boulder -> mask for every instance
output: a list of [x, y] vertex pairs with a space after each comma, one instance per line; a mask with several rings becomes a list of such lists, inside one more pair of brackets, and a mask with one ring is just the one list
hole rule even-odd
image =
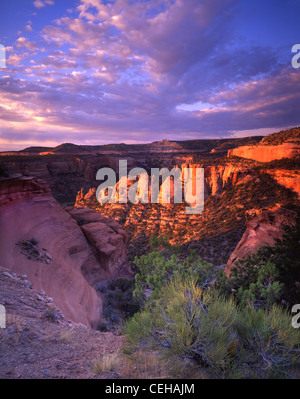
[[83, 232], [96, 258], [101, 266], [102, 272], [102, 276], [99, 275], [98, 269], [94, 270], [90, 270], [86, 272], [87, 277], [90, 283], [93, 285], [101, 280], [106, 279], [126, 278], [133, 276], [127, 262], [127, 253], [126, 244], [128, 239], [127, 235], [119, 223], [103, 216], [97, 212], [89, 208], [85, 207], [86, 208], [67, 208], [68, 213], [76, 220]]

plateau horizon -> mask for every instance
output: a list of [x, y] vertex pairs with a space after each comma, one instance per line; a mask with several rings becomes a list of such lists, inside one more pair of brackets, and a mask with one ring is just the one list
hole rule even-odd
[[[183, 167], [181, 171], [177, 166], [170, 171], [166, 168], [151, 168], [151, 179], [145, 169], [138, 167], [134, 168], [127, 174], [127, 160], [119, 160], [119, 179], [117, 183], [116, 173], [114, 169], [106, 167], [99, 169], [96, 175], [96, 181], [103, 180], [107, 177], [106, 181], [98, 186], [96, 193], [97, 200], [100, 204], [104, 204], [108, 202], [125, 204], [129, 200], [132, 204], [141, 203], [149, 203], [149, 191], [150, 193], [150, 203], [155, 203], [170, 204], [172, 199], [177, 204], [184, 202], [190, 205], [186, 207], [186, 214], [200, 214], [204, 208], [204, 168]], [[128, 180], [136, 181], [128, 188]]]

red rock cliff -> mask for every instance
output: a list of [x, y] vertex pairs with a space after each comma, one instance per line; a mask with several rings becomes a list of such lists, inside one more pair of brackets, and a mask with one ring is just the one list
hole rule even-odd
[[300, 154], [300, 145], [296, 143], [284, 143], [280, 145], [266, 145], [244, 146], [235, 148], [228, 151], [228, 157], [232, 156], [236, 156], [240, 157], [254, 160], [260, 162], [270, 162], [274, 160], [285, 158], [291, 158]]

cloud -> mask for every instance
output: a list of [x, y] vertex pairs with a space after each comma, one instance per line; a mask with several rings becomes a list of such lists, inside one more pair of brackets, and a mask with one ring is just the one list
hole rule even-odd
[[30, 41], [27, 38], [23, 37], [19, 37], [16, 42], [16, 44], [18, 48], [22, 47], [27, 49], [28, 50], [32, 52], [36, 50], [37, 48], [37, 43]]
[[33, 4], [36, 8], [40, 9], [46, 6], [47, 5], [54, 5], [54, 1], [52, 0], [35, 0], [33, 3]]
[[27, 24], [25, 27], [25, 30], [29, 32], [33, 32], [31, 31], [33, 30], [31, 24]]
[[21, 142], [22, 131], [26, 132], [26, 140], [69, 141], [88, 143], [129, 142], [143, 142], [166, 138], [179, 140], [196, 138], [225, 137], [256, 129], [281, 128], [299, 124], [300, 87], [299, 72], [286, 65], [278, 55], [277, 49], [245, 41], [235, 34], [234, 18], [239, 16], [239, 2], [235, 0], [154, 0], [150, 1], [134, 0], [120, 0], [105, 2], [98, 0], [82, 0], [68, 17], [62, 17], [43, 28], [39, 36], [19, 37], [9, 54], [7, 77], [0, 80], [0, 116], [4, 122], [1, 134], [8, 139], [11, 128], [15, 133], [15, 138]]
[[62, 57], [58, 57], [51, 55], [49, 55], [49, 56], [40, 60], [40, 63], [41, 61], [43, 65], [48, 66], [53, 66], [56, 70], [61, 69], [76, 69], [78, 65], [75, 61], [66, 59], [67, 58]]

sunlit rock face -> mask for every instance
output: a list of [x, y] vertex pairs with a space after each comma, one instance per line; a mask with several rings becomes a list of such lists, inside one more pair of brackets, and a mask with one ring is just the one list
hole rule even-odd
[[[81, 228], [74, 216], [64, 210], [50, 194], [48, 186], [44, 181], [30, 177], [0, 178], [0, 251], [1, 265], [23, 275], [27, 275], [36, 290], [44, 290], [48, 296], [53, 298], [56, 305], [71, 321], [89, 326], [95, 326], [101, 319], [102, 305], [99, 297], [92, 286], [95, 283], [119, 274], [118, 267], [126, 264], [126, 235], [117, 223], [105, 218], [95, 212], [84, 212], [84, 220], [86, 225]], [[96, 217], [97, 223], [88, 223]]]
[[231, 184], [235, 185], [240, 180], [245, 178], [245, 176], [250, 176], [252, 171], [247, 168], [240, 166], [235, 166], [230, 164], [223, 166], [209, 166], [205, 168], [205, 192], [206, 194], [205, 199], [207, 199], [209, 195], [217, 196], [217, 197], [221, 196], [225, 189]]
[[[180, 166], [175, 166], [173, 170], [179, 170], [179, 178], [176, 185], [171, 171], [169, 171], [171, 177], [163, 181], [160, 179], [158, 195], [155, 201], [152, 197], [152, 183], [151, 175], [145, 174], [138, 176], [138, 182], [131, 180], [124, 176], [118, 181], [114, 187], [109, 187], [111, 191], [111, 198], [114, 198], [117, 204], [120, 200], [120, 186], [127, 187], [128, 195], [135, 185], [136, 200], [132, 202], [132, 196], [128, 196], [128, 202], [137, 203], [158, 203], [167, 207], [175, 202], [176, 193], [182, 192], [178, 197], [183, 201], [185, 197], [184, 177], [185, 169], [189, 168], [193, 170], [203, 168], [201, 165], [184, 164]], [[230, 184], [237, 184], [239, 181], [251, 176], [251, 170], [246, 167], [231, 165], [229, 162], [227, 165], [217, 166], [207, 166], [204, 170], [204, 197], [205, 201], [211, 195], [219, 197]], [[80, 206], [81, 201], [87, 203], [96, 199], [96, 189], [92, 188], [87, 191], [83, 187], [78, 192], [76, 198], [77, 205]], [[192, 192], [196, 194], [195, 182], [197, 181], [193, 175], [192, 186]]]
[[291, 158], [296, 156], [300, 154], [300, 145], [297, 143], [291, 143], [287, 142], [280, 145], [266, 145], [244, 146], [235, 148], [228, 151], [228, 157], [232, 156], [236, 156], [240, 157], [254, 160], [260, 162], [269, 162], [280, 159], [285, 158]]
[[266, 172], [272, 176], [279, 184], [293, 191], [298, 194], [299, 199], [300, 197], [300, 171], [294, 170], [278, 170], [274, 169], [276, 170], [267, 170]]
[[241, 239], [228, 261], [225, 271], [228, 276], [231, 269], [236, 261], [246, 256], [257, 252], [261, 248], [265, 246], [274, 246], [277, 239], [281, 239], [283, 235], [285, 225], [291, 226], [295, 224], [296, 213], [293, 211], [278, 206], [271, 209], [254, 209], [246, 212], [247, 229]]

